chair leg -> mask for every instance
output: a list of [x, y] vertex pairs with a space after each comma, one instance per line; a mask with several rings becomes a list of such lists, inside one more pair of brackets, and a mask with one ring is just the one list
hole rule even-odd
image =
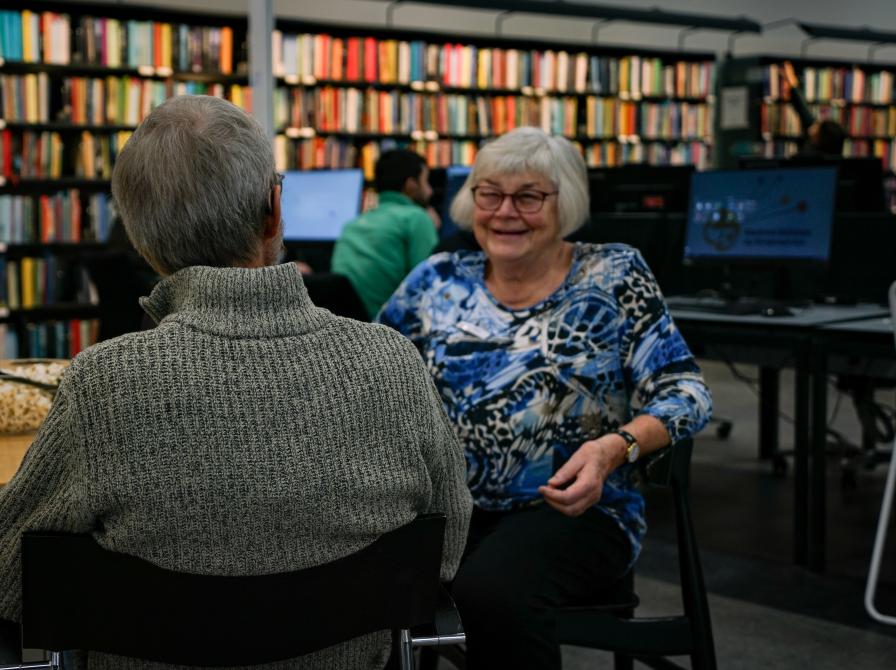
[[896, 487], [896, 447], [895, 445], [890, 461], [872, 553], [864, 600], [866, 610], [871, 617], [882, 624], [896, 625], [896, 616], [892, 616], [881, 613], [877, 608], [874, 602], [879, 576], [879, 572], [886, 542], [887, 530]]
[[411, 633], [408, 629], [401, 629], [399, 635], [399, 640], [398, 644], [400, 659], [400, 664], [401, 670], [415, 670]]
[[634, 666], [634, 659], [630, 656], [619, 653], [614, 653], [614, 670], [633, 670]]

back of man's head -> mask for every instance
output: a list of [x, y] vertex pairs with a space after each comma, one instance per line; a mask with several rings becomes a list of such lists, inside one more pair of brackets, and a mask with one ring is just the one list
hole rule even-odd
[[426, 164], [425, 160], [415, 152], [403, 149], [385, 151], [376, 163], [374, 185], [377, 192], [390, 191], [404, 192], [407, 179], [415, 179], [419, 178]]
[[112, 178], [112, 191], [127, 232], [135, 247], [159, 272], [166, 275], [192, 265], [223, 267], [240, 265], [252, 260], [258, 250], [266, 216], [270, 213], [272, 190], [276, 177], [272, 147], [258, 122], [232, 103], [211, 96], [179, 96], [165, 102], [150, 113], [128, 141], [117, 159]]
[[846, 137], [846, 133], [840, 124], [831, 120], [823, 120], [818, 123], [818, 128], [814, 140], [815, 147], [820, 154], [839, 156], [842, 155], [843, 148]]

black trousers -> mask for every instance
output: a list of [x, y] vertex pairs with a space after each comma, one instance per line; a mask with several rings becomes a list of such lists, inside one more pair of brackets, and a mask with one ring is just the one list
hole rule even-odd
[[467, 635], [467, 669], [474, 670], [505, 668], [541, 670], [560, 670], [561, 660], [554, 607], [595, 602], [596, 593], [612, 585], [625, 574], [632, 557], [631, 545], [625, 534], [609, 516], [592, 508], [580, 517], [567, 517], [544, 504], [530, 509], [512, 512], [489, 512], [474, 508], [466, 551], [452, 588]]

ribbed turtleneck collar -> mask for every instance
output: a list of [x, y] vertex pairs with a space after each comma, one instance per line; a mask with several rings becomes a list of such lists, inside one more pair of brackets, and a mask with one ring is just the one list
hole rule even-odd
[[180, 322], [206, 332], [238, 337], [264, 337], [302, 334], [319, 328], [330, 316], [327, 311], [315, 307], [311, 302], [297, 267], [292, 262], [281, 265], [254, 269], [242, 268], [219, 268], [199, 266], [185, 268], [162, 280], [148, 297], [141, 298], [141, 306], [158, 323], [172, 321]]

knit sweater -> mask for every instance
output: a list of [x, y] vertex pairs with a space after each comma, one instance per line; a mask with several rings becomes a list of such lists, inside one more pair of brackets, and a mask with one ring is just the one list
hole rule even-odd
[[[382, 534], [409, 522], [418, 514], [439, 510], [448, 516], [441, 577], [449, 579], [457, 568], [466, 536], [470, 507], [462, 452], [430, 378], [414, 346], [391, 329], [340, 318], [311, 304], [297, 269], [292, 264], [259, 269], [190, 267], [163, 280], [142, 304], [159, 325], [153, 330], [130, 334], [93, 346], [76, 357], [65, 375], [53, 405], [18, 473], [0, 493], [0, 617], [17, 620], [21, 612], [20, 537], [26, 529], [90, 533], [104, 548], [140, 557], [165, 568], [199, 574], [250, 575], [291, 571], [329, 562], [362, 549]], [[388, 655], [389, 634], [381, 631], [298, 659], [261, 666], [269, 670], [291, 668], [381, 668]], [[100, 654], [89, 655], [89, 669], [146, 670], [174, 667]]]

